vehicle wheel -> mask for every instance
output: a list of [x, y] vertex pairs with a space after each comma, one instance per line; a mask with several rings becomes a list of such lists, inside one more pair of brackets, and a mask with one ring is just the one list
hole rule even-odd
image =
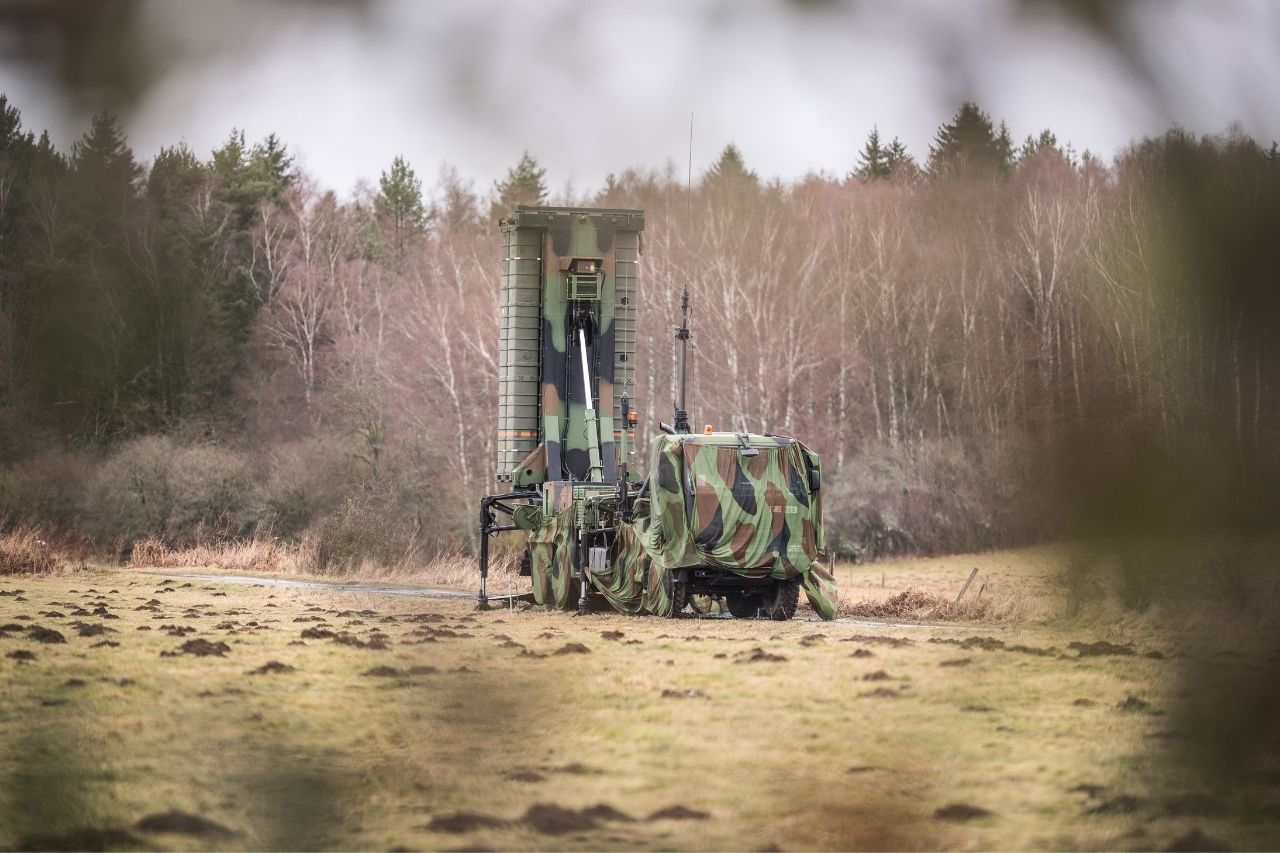
[[689, 597], [688, 584], [672, 579], [671, 584], [672, 609], [668, 618], [678, 618], [685, 609], [689, 602]]
[[793, 618], [798, 607], [799, 595], [799, 582], [794, 580], [776, 582], [773, 590], [765, 595], [763, 601], [763, 608], [766, 615], [775, 621], [785, 621]]
[[727, 592], [726, 596], [729, 612], [736, 618], [752, 618], [756, 616], [762, 607], [763, 603], [760, 594], [747, 593], [737, 590]]
[[690, 609], [696, 614], [704, 616], [710, 615], [717, 601], [715, 597], [709, 595], [697, 594], [692, 594], [688, 596]]

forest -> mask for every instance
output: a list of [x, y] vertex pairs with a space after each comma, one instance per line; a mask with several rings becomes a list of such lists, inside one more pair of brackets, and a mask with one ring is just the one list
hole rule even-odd
[[1202, 138], [1179, 128], [1129, 144], [1109, 162], [1062, 142], [1051, 128], [1016, 143], [1006, 126], [972, 103], [963, 104], [919, 156], [877, 131], [850, 146], [848, 175], [813, 174], [792, 184], [760, 179], [734, 144], [690, 183], [681, 169], [620, 168], [598, 191], [554, 190], [531, 152], [486, 190], [445, 164], [432, 185], [401, 157], [352, 193], [316, 185], [276, 135], [253, 141], [235, 129], [208, 155], [178, 143], [140, 162], [117, 118], [101, 112], [68, 151], [23, 124], [19, 106], [0, 95], [0, 522], [110, 558], [127, 558], [139, 540], [171, 547], [268, 540], [307, 555], [310, 569], [335, 572], [359, 564], [405, 566], [473, 548], [476, 505], [494, 478], [500, 243], [495, 220], [516, 203], [643, 208], [647, 215], [641, 268], [637, 379], [638, 460], [645, 460], [649, 434], [671, 416], [678, 303], [686, 286], [694, 304], [689, 408], [694, 425], [793, 434], [820, 452], [826, 465], [828, 538], [837, 558], [866, 560], [896, 552], [953, 553], [1112, 532], [1250, 529], [1272, 524], [1280, 463], [1280, 153], [1233, 128]]

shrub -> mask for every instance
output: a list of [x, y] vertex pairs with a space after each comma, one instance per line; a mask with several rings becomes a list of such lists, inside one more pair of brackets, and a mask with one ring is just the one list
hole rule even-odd
[[153, 536], [168, 544], [191, 544], [208, 535], [216, 537], [233, 536], [245, 531], [256, 518], [251, 508], [249, 464], [242, 454], [224, 448], [204, 446], [181, 447], [167, 437], [150, 436], [127, 443], [102, 465], [90, 481], [84, 500], [89, 528], [101, 546]]
[[1026, 541], [1042, 515], [1038, 506], [1028, 500], [1018, 445], [1013, 443], [1003, 450], [988, 450], [980, 455], [967, 452], [958, 441], [926, 441], [907, 446], [872, 445], [848, 461], [838, 475], [829, 476], [824, 511], [828, 546], [836, 558], [866, 561], [909, 551], [931, 554], [969, 551]]
[[0, 517], [63, 530], [75, 529], [81, 514], [82, 497], [92, 469], [86, 455], [63, 451], [55, 451], [42, 454], [16, 464], [0, 472]]
[[273, 448], [268, 455], [265, 467], [265, 475], [259, 490], [260, 517], [274, 533], [288, 537], [299, 535], [318, 518], [337, 509], [354, 478], [348, 449], [337, 437], [327, 436], [290, 443]]
[[388, 512], [388, 502], [385, 495], [375, 493], [348, 499], [340, 509], [321, 524], [318, 535], [316, 555], [316, 567], [320, 572], [337, 573], [349, 571], [366, 563], [389, 567], [401, 564], [406, 559], [408, 543], [402, 541]]

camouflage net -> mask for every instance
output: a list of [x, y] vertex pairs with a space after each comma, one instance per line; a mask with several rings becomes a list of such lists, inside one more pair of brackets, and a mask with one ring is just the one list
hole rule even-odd
[[[833, 574], [817, 560], [824, 549], [820, 492], [809, 489], [808, 471], [818, 466], [817, 456], [795, 440], [752, 435], [748, 440], [760, 451], [755, 455], [743, 455], [735, 437], [720, 434], [705, 436], [661, 436], [655, 446], [649, 490], [638, 503], [635, 523], [621, 526], [612, 545], [609, 566], [589, 576], [591, 584], [620, 612], [671, 616], [673, 572], [706, 564], [752, 578], [799, 579], [812, 608], [825, 620], [836, 617], [836, 589]], [[564, 609], [573, 604], [573, 510], [565, 510], [530, 537], [534, 595], [537, 603]]]

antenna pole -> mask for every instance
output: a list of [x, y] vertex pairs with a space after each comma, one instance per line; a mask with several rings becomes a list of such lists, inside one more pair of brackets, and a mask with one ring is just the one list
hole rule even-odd
[[[691, 334], [688, 323], [689, 311], [689, 290], [686, 282], [683, 290], [681, 303], [682, 317], [681, 326], [676, 330], [675, 337], [678, 343], [677, 358], [678, 386], [673, 425], [674, 431], [679, 434], [687, 434], [691, 432], [686, 406], [687, 370], [687, 348]], [[688, 226], [692, 228], [692, 193], [691, 188], [693, 125], [694, 114], [691, 110], [687, 180], [687, 196], [689, 216]]]
[[691, 181], [692, 169], [692, 150], [694, 119], [694, 114], [691, 110], [690, 119], [690, 129], [688, 151], [687, 180], [687, 209], [690, 227], [692, 224], [692, 216], [691, 212], [692, 204]]
[[675, 337], [678, 343], [677, 359], [678, 381], [678, 394], [674, 416], [674, 428], [676, 433], [686, 434], [691, 432], [686, 406], [687, 358], [687, 348], [691, 333], [688, 326], [689, 306], [689, 293], [687, 285], [683, 291], [681, 304], [682, 314], [682, 325], [676, 330]]

